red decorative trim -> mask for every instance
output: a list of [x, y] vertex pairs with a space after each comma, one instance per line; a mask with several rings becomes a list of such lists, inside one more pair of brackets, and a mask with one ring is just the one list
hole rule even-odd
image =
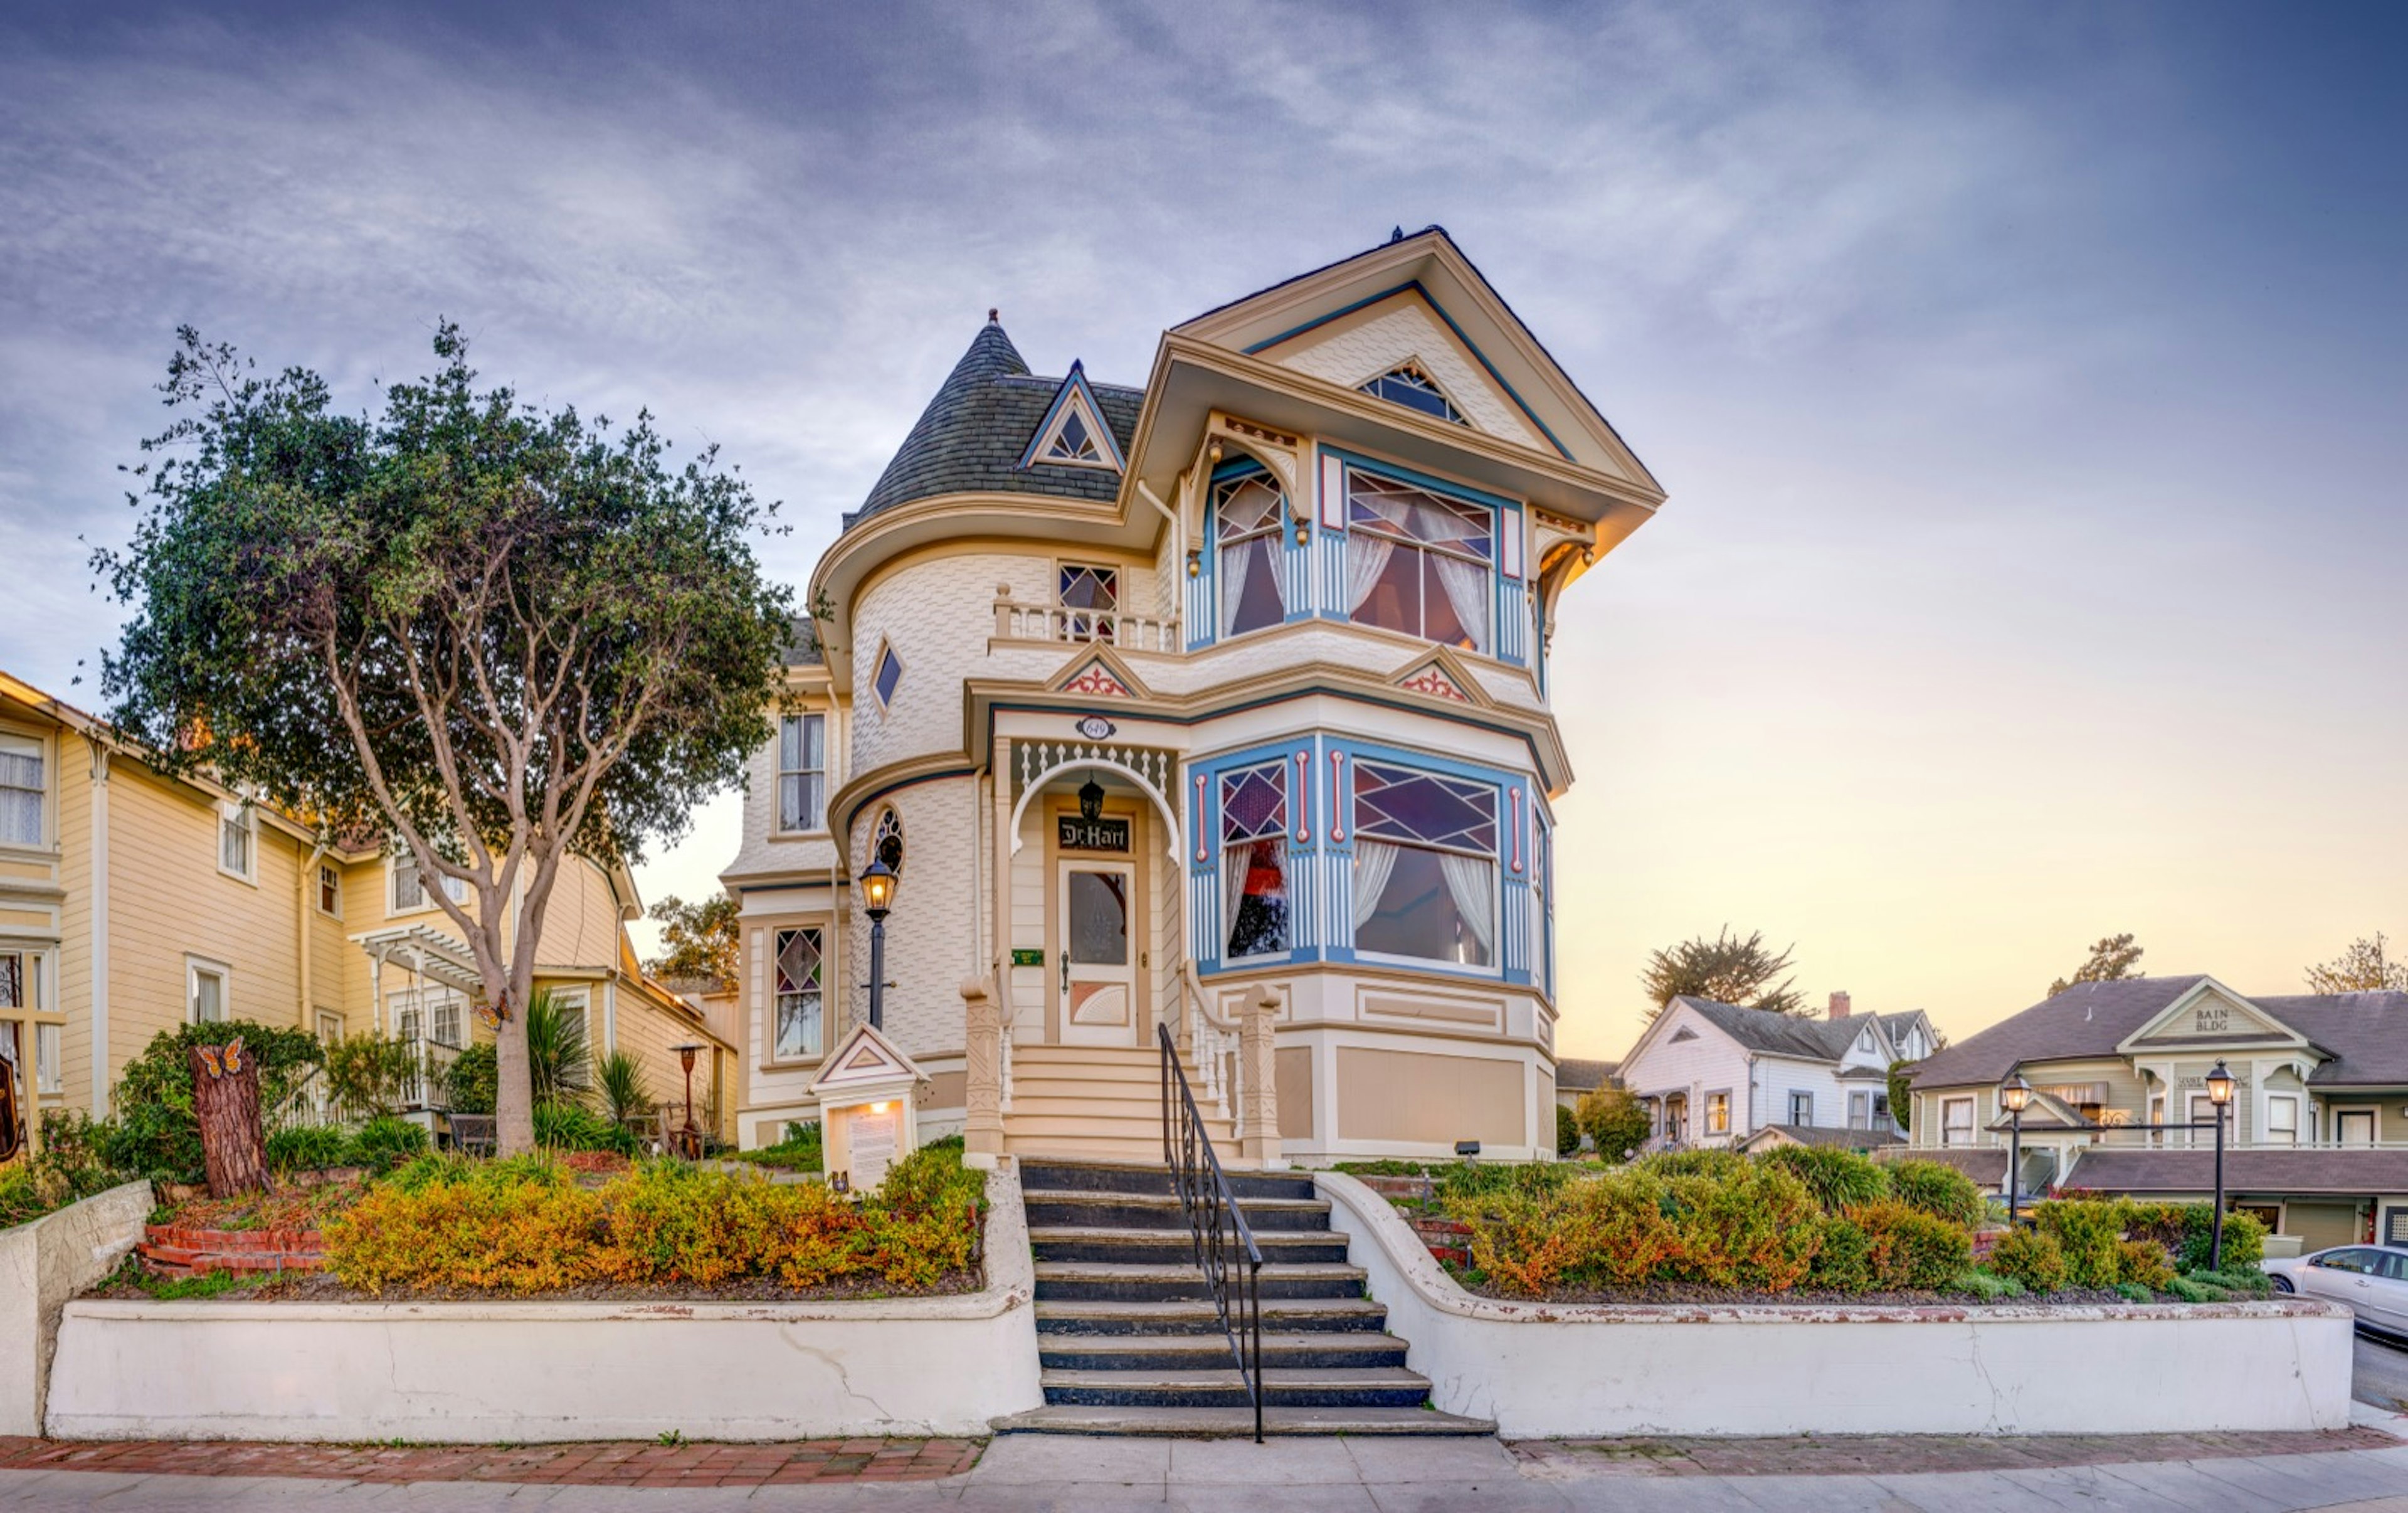
[[1511, 867], [1512, 872], [1519, 874], [1523, 870], [1522, 849], [1524, 815], [1519, 786], [1509, 786], [1509, 802], [1512, 809], [1512, 849]]
[[1342, 765], [1345, 759], [1345, 752], [1334, 750], [1329, 755], [1333, 771], [1331, 787], [1333, 822], [1331, 835], [1332, 843], [1342, 843], [1344, 839], [1344, 792], [1342, 777]]
[[1091, 664], [1077, 676], [1063, 685], [1062, 691], [1072, 694], [1124, 698], [1133, 697], [1132, 691], [1098, 661]]
[[1297, 824], [1295, 835], [1296, 842], [1300, 844], [1309, 843], [1311, 835], [1309, 821], [1310, 806], [1310, 752], [1297, 751], [1294, 758], [1297, 773], [1297, 791], [1292, 797]]
[[1197, 826], [1197, 844], [1195, 859], [1199, 864], [1206, 862], [1210, 857], [1205, 840], [1207, 824], [1205, 806], [1205, 794], [1206, 777], [1197, 773], [1194, 778], [1196, 796], [1195, 821]]
[[1469, 704], [1469, 699], [1448, 676], [1439, 664], [1431, 663], [1417, 675], [1398, 684], [1402, 688]]

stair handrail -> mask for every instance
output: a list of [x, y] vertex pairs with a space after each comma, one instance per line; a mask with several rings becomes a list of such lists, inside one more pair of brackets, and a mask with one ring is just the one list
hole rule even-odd
[[[1156, 1023], [1160, 1057], [1164, 1154], [1181, 1210], [1189, 1231], [1197, 1263], [1205, 1279], [1254, 1410], [1255, 1443], [1264, 1442], [1265, 1389], [1262, 1376], [1259, 1275], [1264, 1258], [1239, 1206], [1197, 1107], [1168, 1026]], [[1243, 1291], [1232, 1285], [1231, 1267], [1244, 1266]]]

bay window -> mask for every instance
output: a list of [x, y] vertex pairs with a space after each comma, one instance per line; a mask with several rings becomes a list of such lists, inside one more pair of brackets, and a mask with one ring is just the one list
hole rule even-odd
[[824, 937], [816, 928], [774, 930], [774, 1054], [780, 1058], [810, 1058], [822, 1053]]
[[1350, 468], [1347, 478], [1346, 611], [1353, 621], [1486, 655], [1492, 644], [1492, 588], [1497, 530], [1495, 511], [1373, 473]]
[[1226, 772], [1220, 778], [1221, 852], [1225, 959], [1283, 955], [1290, 949], [1288, 892], [1284, 867], [1287, 822], [1287, 777], [1284, 761], [1275, 761]]
[[1494, 964], [1498, 894], [1498, 792], [1497, 786], [1366, 759], [1354, 763], [1352, 823], [1355, 840], [1354, 917], [1355, 947], [1362, 952], [1485, 968]]
[[1269, 474], [1257, 469], [1216, 483], [1213, 493], [1220, 634], [1226, 637], [1275, 627], [1284, 622], [1287, 611], [1281, 567], [1285, 527], [1284, 499]]

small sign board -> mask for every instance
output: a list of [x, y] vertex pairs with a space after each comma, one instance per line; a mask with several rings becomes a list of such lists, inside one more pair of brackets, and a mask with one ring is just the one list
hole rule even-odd
[[1057, 850], [1096, 853], [1128, 854], [1131, 843], [1131, 823], [1126, 817], [1105, 817], [1090, 820], [1075, 815], [1065, 814], [1057, 817]]
[[1045, 953], [1042, 948], [1012, 948], [1010, 955], [1010, 964], [1014, 967], [1040, 967], [1044, 965]]

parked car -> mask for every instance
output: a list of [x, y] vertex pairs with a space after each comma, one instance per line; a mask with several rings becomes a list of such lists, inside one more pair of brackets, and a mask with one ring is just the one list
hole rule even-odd
[[2328, 1248], [2299, 1258], [2261, 1261], [2276, 1290], [2344, 1303], [2353, 1309], [2360, 1325], [2395, 1333], [2408, 1334], [2408, 1249], [2361, 1245]]

